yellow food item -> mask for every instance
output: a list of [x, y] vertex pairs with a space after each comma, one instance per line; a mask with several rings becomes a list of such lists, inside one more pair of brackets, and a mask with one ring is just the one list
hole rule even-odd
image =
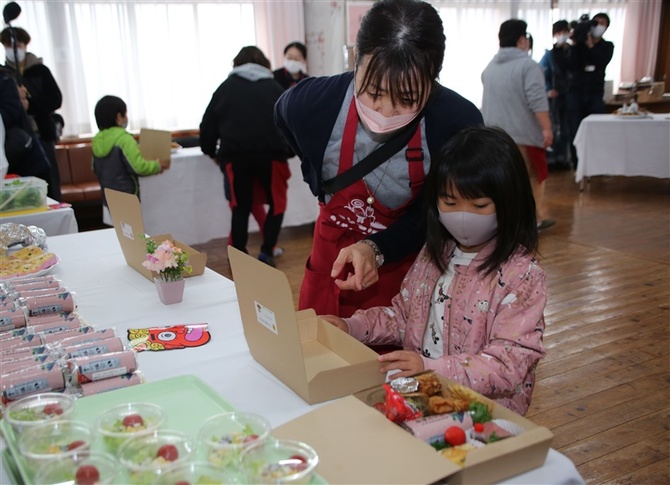
[[472, 444], [465, 444], [440, 450], [440, 454], [451, 461], [463, 468], [467, 454], [475, 448]]
[[57, 263], [57, 259], [55, 254], [46, 252], [37, 246], [28, 246], [17, 251], [9, 255], [0, 255], [0, 278], [7, 278], [32, 275]]

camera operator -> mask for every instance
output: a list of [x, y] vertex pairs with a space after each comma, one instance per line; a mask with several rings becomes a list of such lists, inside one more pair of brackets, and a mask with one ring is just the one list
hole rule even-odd
[[573, 143], [576, 132], [582, 119], [591, 114], [604, 113], [604, 100], [605, 68], [612, 59], [614, 44], [601, 38], [611, 23], [607, 13], [597, 13], [590, 21], [587, 14], [582, 16], [574, 29], [572, 38], [573, 44], [569, 49], [567, 53], [568, 85], [567, 98], [567, 109], [570, 134], [570, 148], [573, 166], [577, 167], [577, 156]]

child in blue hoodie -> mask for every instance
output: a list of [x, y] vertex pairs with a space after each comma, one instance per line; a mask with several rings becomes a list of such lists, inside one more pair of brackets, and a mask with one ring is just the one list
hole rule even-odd
[[103, 191], [103, 223], [112, 225], [111, 219], [104, 194], [104, 189], [108, 188], [137, 195], [139, 199], [139, 189], [138, 176], [145, 176], [157, 174], [168, 168], [170, 160], [147, 160], [143, 158], [138, 145], [134, 138], [126, 129], [128, 123], [127, 108], [125, 102], [119, 97], [106, 95], [97, 102], [94, 113], [99, 131], [92, 140], [93, 166]]

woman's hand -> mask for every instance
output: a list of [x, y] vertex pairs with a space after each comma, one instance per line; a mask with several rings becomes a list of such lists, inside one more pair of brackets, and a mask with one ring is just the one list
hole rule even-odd
[[333, 265], [331, 273], [331, 277], [336, 278], [343, 270], [347, 263], [351, 263], [354, 269], [354, 273], [348, 273], [346, 280], [336, 279], [335, 283], [341, 290], [352, 290], [359, 291], [368, 287], [376, 283], [379, 279], [376, 264], [374, 250], [369, 245], [355, 243], [340, 250], [339, 254]]
[[393, 378], [400, 377], [406, 377], [416, 374], [425, 370], [422, 357], [416, 352], [403, 350], [399, 350], [378, 356], [378, 361], [381, 362], [380, 372], [385, 373], [391, 370], [400, 370], [400, 372], [393, 374]]
[[341, 318], [337, 316], [333, 315], [320, 315], [319, 317], [323, 319], [345, 332], [349, 334], [349, 329], [347, 323]]

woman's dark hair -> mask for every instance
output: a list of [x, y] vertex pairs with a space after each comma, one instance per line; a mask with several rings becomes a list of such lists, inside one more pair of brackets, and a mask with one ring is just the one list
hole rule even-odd
[[477, 269], [487, 274], [493, 273], [516, 251], [521, 247], [525, 254], [535, 254], [538, 248], [538, 235], [534, 200], [529, 177], [523, 157], [518, 147], [508, 134], [498, 127], [473, 127], [466, 128], [447, 142], [432, 165], [426, 180], [425, 214], [427, 230], [427, 248], [429, 256], [442, 272], [446, 269], [448, 256], [445, 252], [447, 242], [454, 239], [441, 223], [437, 206], [440, 197], [444, 197], [448, 189], [453, 187], [464, 197], [474, 199], [484, 197], [491, 198], [495, 205], [498, 226], [496, 248]]
[[[364, 56], [370, 56], [365, 75], [357, 89], [357, 95], [366, 91], [379, 94], [381, 86], [388, 85], [389, 96], [394, 104], [406, 106], [417, 102], [420, 106], [425, 103], [441, 70], [444, 57], [445, 39], [442, 21], [436, 9], [426, 2], [414, 0], [381, 0], [376, 2], [363, 18], [357, 35], [356, 46], [356, 66], [360, 65]], [[407, 99], [409, 93], [413, 99]]]
[[605, 21], [606, 19], [607, 27], [611, 26], [610, 25], [610, 20], [609, 16], [605, 13], [603, 12], [601, 12], [594, 15], [592, 20], [596, 20], [599, 18], [603, 18]]
[[[27, 45], [31, 42], [31, 38], [27, 31], [19, 27], [14, 28], [17, 42], [21, 42]], [[12, 37], [10, 28], [4, 28], [0, 34], [0, 41], [3, 45], [8, 47], [12, 45]]]
[[516, 47], [519, 38], [525, 36], [527, 32], [527, 24], [525, 21], [516, 19], [511, 19], [502, 23], [500, 27], [498, 36], [499, 38], [499, 47], [503, 48], [506, 47]]
[[118, 126], [117, 121], [117, 115], [120, 114], [124, 117], [128, 109], [125, 103], [121, 98], [110, 95], [106, 95], [97, 102], [94, 111], [97, 127], [101, 130]]
[[252, 63], [260, 65], [269, 69], [271, 65], [270, 62], [259, 48], [255, 46], [247, 46], [242, 48], [236, 56], [233, 61], [233, 67], [237, 67], [248, 63]]
[[303, 58], [307, 59], [307, 49], [305, 45], [300, 42], [294, 41], [296, 42], [289, 43], [284, 49], [283, 53], [285, 56], [289, 49], [294, 48], [298, 49], [301, 53]]

